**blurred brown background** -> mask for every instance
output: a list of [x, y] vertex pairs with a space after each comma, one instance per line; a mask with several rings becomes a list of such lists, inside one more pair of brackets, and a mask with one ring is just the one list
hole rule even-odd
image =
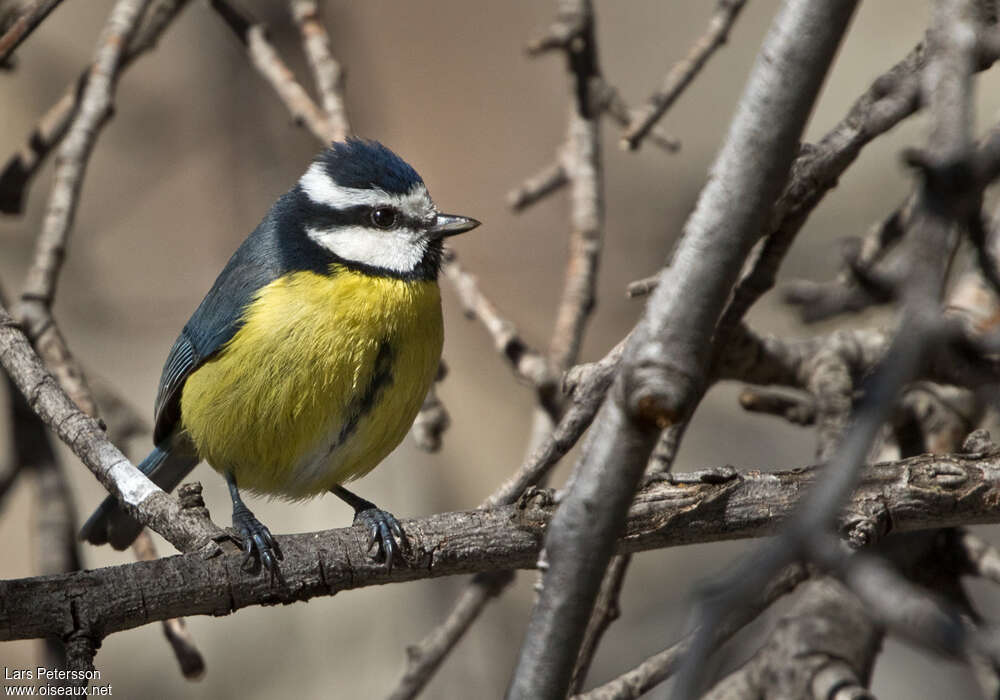
[[[149, 415], [158, 375], [172, 340], [239, 242], [304, 169], [318, 147], [309, 133], [292, 125], [286, 111], [248, 62], [240, 45], [205, 3], [194, 2], [155, 49], [127, 72], [120, 86], [114, 119], [101, 136], [88, 175], [55, 310], [72, 348], [91, 372], [110, 382]], [[565, 193], [517, 216], [503, 205], [506, 191], [549, 162], [563, 137], [568, 85], [560, 56], [528, 60], [522, 48], [554, 15], [554, 2], [369, 2], [323, 2], [335, 54], [348, 70], [347, 106], [356, 133], [384, 141], [418, 169], [442, 210], [479, 217], [485, 225], [453, 246], [487, 293], [535, 345], [545, 346], [561, 286], [568, 224]], [[249, 609], [224, 618], [188, 620], [209, 667], [201, 683], [184, 682], [156, 624], [106, 639], [96, 662], [117, 697], [272, 697], [291, 691], [298, 697], [382, 697], [402, 669], [405, 645], [421, 638], [449, 609], [464, 580], [452, 579], [367, 589], [287, 607]], [[662, 123], [684, 143], [676, 156], [648, 146], [635, 155], [617, 150], [617, 129], [606, 125], [607, 223], [598, 308], [585, 342], [585, 359], [597, 359], [633, 325], [643, 302], [624, 298], [625, 284], [655, 271], [666, 259], [699, 190], [778, 1], [750, 1], [730, 40]], [[475, 507], [520, 462], [530, 420], [531, 392], [514, 382], [481, 327], [463, 318], [451, 290], [443, 284], [450, 372], [440, 391], [453, 419], [441, 454], [427, 456], [406, 442], [357, 489], [402, 517]], [[611, 627], [589, 680], [605, 681], [675, 640], [684, 628], [692, 586], [746, 550], [744, 542], [648, 553], [635, 558], [623, 596], [623, 617]], [[836, 272], [838, 236], [859, 234], [898, 203], [913, 183], [897, 159], [901, 147], [922, 142], [925, 122], [916, 117], [870, 146], [812, 218], [786, 263], [782, 277], [828, 278]], [[0, 76], [0, 155], [6, 159], [89, 60], [111, 0], [66, 1], [18, 53], [18, 70]], [[596, 1], [602, 70], [632, 104], [639, 104], [704, 29], [714, 4], [705, 0]], [[724, 464], [770, 469], [811, 463], [812, 433], [741, 413], [734, 402], [738, 386], [721, 386], [708, 395], [687, 435], [677, 470]], [[920, 39], [930, 10], [925, 2], [883, 0], [862, 4], [806, 135], [815, 140], [843, 116], [852, 100]], [[506, 685], [532, 599], [530, 571], [484, 617], [454, 652], [424, 695], [429, 698], [499, 697]], [[874, 693], [885, 698], [977, 697], [967, 670], [890, 641], [876, 668]], [[24, 218], [0, 218], [0, 278], [9, 294], [20, 288], [52, 178], [50, 164], [35, 182]], [[0, 516], [0, 577], [33, 575], [31, 531], [32, 483], [23, 479]], [[351, 510], [332, 497], [303, 504], [253, 501], [252, 508], [278, 534], [349, 525]], [[297, 38], [281, 3], [260, 1], [244, 4], [270, 25], [274, 41], [310, 86]], [[802, 335], [830, 328], [802, 328], [771, 294], [751, 314], [758, 328]], [[215, 521], [228, 525], [231, 508], [223, 481], [204, 465], [196, 471]], [[67, 455], [81, 517], [100, 501], [103, 490], [89, 473]], [[1000, 80], [991, 73], [979, 79], [979, 131], [997, 119]], [[38, 642], [0, 643], [0, 666], [34, 666]], [[133, 555], [86, 547], [83, 557], [90, 568], [129, 561]], [[983, 587], [975, 589], [983, 613], [997, 617], [999, 599]], [[132, 445], [132, 457], [142, 458], [149, 442]]]

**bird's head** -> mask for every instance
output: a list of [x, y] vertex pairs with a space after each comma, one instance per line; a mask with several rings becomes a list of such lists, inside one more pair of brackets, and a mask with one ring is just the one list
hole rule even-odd
[[468, 231], [479, 225], [479, 221], [466, 217], [439, 213], [421, 178], [413, 168], [386, 147], [375, 141], [349, 139], [343, 142], [335, 142], [318, 156], [298, 182], [297, 189], [301, 192], [304, 232], [310, 239], [346, 264], [393, 276], [436, 276], [441, 254], [441, 242], [443, 238]]

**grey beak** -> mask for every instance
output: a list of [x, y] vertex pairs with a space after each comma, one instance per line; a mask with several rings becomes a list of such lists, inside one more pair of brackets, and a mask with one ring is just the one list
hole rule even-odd
[[426, 231], [431, 239], [439, 239], [456, 235], [469, 231], [479, 226], [480, 222], [474, 219], [461, 216], [446, 214], [438, 214], [435, 223]]

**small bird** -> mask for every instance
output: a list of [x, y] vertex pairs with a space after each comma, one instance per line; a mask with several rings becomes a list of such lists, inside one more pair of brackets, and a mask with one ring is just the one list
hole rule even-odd
[[[370, 532], [369, 546], [391, 566], [405, 539], [396, 517], [344, 488], [342, 484], [368, 473], [400, 443], [412, 423], [438, 370], [444, 336], [438, 280], [444, 238], [476, 228], [478, 220], [438, 212], [420, 176], [412, 167], [379, 142], [353, 139], [331, 144], [313, 162], [291, 190], [279, 198], [262, 221], [236, 251], [181, 332], [166, 359], [155, 402], [154, 448], [138, 468], [169, 492], [203, 459], [226, 478], [233, 505], [232, 525], [241, 538], [248, 565], [256, 558], [273, 576], [283, 555], [271, 534], [243, 502], [240, 489], [297, 500], [330, 491], [349, 504]], [[82, 527], [80, 539], [124, 549], [137, 537], [142, 527], [109, 496]]]

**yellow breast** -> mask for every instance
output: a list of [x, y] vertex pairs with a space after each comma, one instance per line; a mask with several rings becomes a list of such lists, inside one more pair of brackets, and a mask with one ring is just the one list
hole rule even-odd
[[295, 498], [313, 495], [368, 472], [400, 443], [413, 421], [437, 371], [443, 339], [439, 289], [434, 281], [408, 281], [364, 275], [336, 265], [329, 276], [306, 271], [289, 274], [262, 288], [245, 312], [245, 323], [221, 352], [187, 378], [181, 398], [181, 421], [202, 457], [220, 472], [233, 472], [240, 487]]

